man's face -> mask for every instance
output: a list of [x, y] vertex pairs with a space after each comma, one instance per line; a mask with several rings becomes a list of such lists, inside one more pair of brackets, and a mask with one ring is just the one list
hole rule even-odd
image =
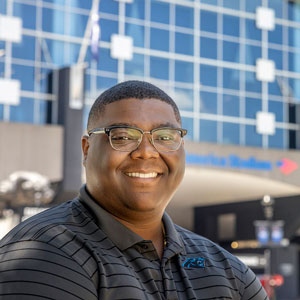
[[[185, 154], [182, 144], [177, 151], [169, 152], [158, 152], [149, 141], [149, 134], [145, 134], [141, 143], [137, 149], [131, 152], [123, 152], [112, 149], [107, 134], [101, 134], [82, 137], [82, 144], [84, 159], [84, 165], [86, 169], [87, 187], [89, 192], [104, 208], [117, 217], [125, 219], [140, 212], [149, 212], [162, 214], [169, 201], [183, 178], [185, 165]], [[181, 127], [175, 116], [172, 106], [157, 99], [144, 100], [134, 99], [127, 99], [108, 104], [98, 121], [94, 122], [93, 127], [106, 127], [114, 125], [124, 124], [140, 128], [147, 131], [160, 127]], [[157, 177], [143, 178], [138, 174], [150, 174], [157, 173]]]

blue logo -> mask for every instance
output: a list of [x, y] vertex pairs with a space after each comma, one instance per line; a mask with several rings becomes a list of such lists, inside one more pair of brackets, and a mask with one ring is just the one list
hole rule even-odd
[[205, 268], [205, 259], [201, 257], [193, 257], [195, 258], [190, 258], [186, 259], [182, 265], [183, 267], [188, 268]]

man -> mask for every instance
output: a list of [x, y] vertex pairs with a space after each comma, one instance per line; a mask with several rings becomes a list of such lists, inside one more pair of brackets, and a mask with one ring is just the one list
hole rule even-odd
[[227, 299], [260, 300], [267, 299], [265, 292], [253, 273], [236, 258], [212, 242], [204, 238], [175, 225], [165, 211], [166, 206], [183, 178], [185, 165], [185, 156], [182, 139], [186, 132], [181, 126], [179, 111], [173, 100], [160, 89], [146, 82], [128, 81], [117, 85], [103, 93], [96, 101], [91, 109], [88, 122], [88, 135], [82, 137], [83, 163], [86, 170], [86, 185], [82, 187], [78, 197], [57, 207], [48, 210], [23, 222], [10, 232], [0, 243], [0, 299], [82, 299], [86, 300], [125, 299]]

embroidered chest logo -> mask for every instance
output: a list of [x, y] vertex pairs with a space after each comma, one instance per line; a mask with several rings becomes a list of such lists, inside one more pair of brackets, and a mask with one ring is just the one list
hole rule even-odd
[[192, 258], [188, 258], [183, 262], [182, 266], [186, 268], [205, 268], [205, 259], [201, 257], [196, 257]]

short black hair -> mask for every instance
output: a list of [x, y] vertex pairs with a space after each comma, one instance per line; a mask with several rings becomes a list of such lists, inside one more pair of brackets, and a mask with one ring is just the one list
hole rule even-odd
[[177, 121], [181, 124], [181, 119], [178, 107], [172, 98], [166, 94], [163, 90], [152, 84], [144, 81], [132, 80], [128, 81], [122, 82], [108, 89], [101, 94], [95, 101], [90, 110], [88, 120], [87, 128], [90, 130], [93, 122], [100, 117], [101, 113], [103, 113], [106, 105], [111, 103], [125, 99], [133, 98], [138, 99], [148, 99], [152, 98], [160, 100], [172, 106]]

